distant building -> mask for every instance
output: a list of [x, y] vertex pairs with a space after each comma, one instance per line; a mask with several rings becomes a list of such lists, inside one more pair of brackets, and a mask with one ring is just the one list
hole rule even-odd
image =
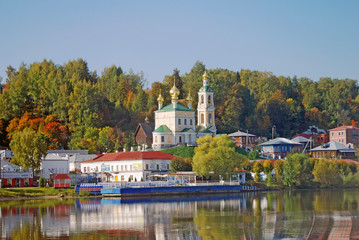
[[134, 134], [137, 145], [142, 145], [151, 146], [153, 141], [152, 133], [154, 130], [154, 124], [149, 122], [149, 120], [147, 116], [146, 115], [145, 123], [139, 123], [139, 124]]
[[355, 153], [356, 155], [357, 151], [353, 148], [348, 147], [340, 143], [333, 141], [330, 142], [322, 145], [315, 148], [310, 151], [311, 152], [313, 157], [320, 158], [325, 158], [344, 159], [356, 159]]
[[173, 155], [167, 153], [156, 151], [144, 151], [142, 152], [129, 152], [109, 153], [103, 154], [93, 159], [81, 162], [81, 169], [83, 174], [89, 174], [96, 175], [96, 178], [102, 181], [144, 181], [149, 180], [152, 175], [161, 176], [171, 172], [170, 165]]
[[265, 157], [274, 159], [287, 157], [286, 156], [294, 149], [295, 149], [299, 152], [303, 151], [302, 150], [302, 144], [290, 140], [285, 138], [275, 138], [275, 139], [259, 144], [261, 148], [262, 155]]
[[158, 99], [158, 109], [155, 113], [155, 129], [153, 132], [153, 142], [152, 147], [154, 150], [158, 150], [184, 144], [195, 145], [197, 137], [202, 137], [206, 135], [215, 136], [217, 131], [215, 124], [215, 114], [214, 95], [213, 91], [209, 85], [206, 71], [203, 76], [203, 86], [199, 89], [198, 94], [197, 119], [197, 126], [195, 117], [196, 111], [192, 109], [192, 102], [193, 100], [190, 93], [186, 99], [188, 105], [186, 106], [180, 103], [178, 99], [180, 92], [174, 84], [170, 91], [171, 97], [171, 104], [164, 106], [163, 105], [164, 100], [160, 92]]
[[48, 150], [48, 156], [52, 155], [51, 159], [56, 159], [56, 157], [59, 157], [59, 159], [63, 158], [67, 158], [68, 159], [68, 163], [69, 173], [73, 174], [76, 173], [81, 173], [80, 163], [83, 161], [91, 159], [96, 157], [98, 155], [94, 154], [90, 154], [89, 155], [88, 150]]
[[6, 187], [19, 187], [32, 186], [33, 184], [33, 172], [30, 170], [25, 170], [21, 167], [2, 159], [0, 159], [0, 179], [2, 179], [3, 186]]
[[352, 126], [339, 126], [341, 127], [334, 128], [329, 130], [329, 132], [330, 142], [334, 141], [340, 143], [344, 145], [351, 143], [355, 145], [355, 146], [359, 146], [359, 128]]
[[314, 140], [310, 138], [309, 139], [305, 137], [301, 136], [298, 136], [292, 139], [291, 140], [298, 143], [302, 144], [303, 148], [304, 151], [308, 152], [314, 145]]
[[257, 136], [249, 133], [243, 132], [242, 132], [239, 130], [237, 131], [227, 135], [230, 137], [235, 141], [237, 147], [254, 147], [256, 144]]
[[292, 137], [292, 139], [296, 138], [297, 137], [305, 137], [305, 138], [313, 140], [313, 147], [318, 146], [325, 143], [329, 141], [329, 134], [324, 130], [319, 128], [314, 125], [312, 126], [310, 126], [307, 130], [302, 133], [299, 133]]

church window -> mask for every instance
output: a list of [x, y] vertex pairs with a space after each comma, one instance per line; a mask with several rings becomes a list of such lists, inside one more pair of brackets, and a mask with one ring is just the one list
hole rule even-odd
[[204, 114], [202, 112], [201, 117], [201, 124], [204, 124]]
[[190, 125], [194, 124], [193, 123], [191, 118], [190, 121]]
[[211, 96], [208, 96], [208, 104], [211, 104]]
[[188, 135], [188, 142], [191, 143], [191, 135]]
[[164, 143], [164, 136], [161, 136], [161, 143]]
[[184, 119], [184, 125], [187, 125], [187, 119]]
[[182, 141], [182, 137], [180, 135], [179, 137], [179, 143], [183, 142]]
[[155, 137], [155, 143], [159, 142], [158, 141], [158, 139], [156, 135]]
[[210, 124], [212, 121], [212, 116], [210, 112], [208, 115], [208, 123]]
[[181, 119], [178, 119], [178, 124], [181, 125]]
[[201, 99], [201, 103], [204, 103], [204, 96], [202, 94]]

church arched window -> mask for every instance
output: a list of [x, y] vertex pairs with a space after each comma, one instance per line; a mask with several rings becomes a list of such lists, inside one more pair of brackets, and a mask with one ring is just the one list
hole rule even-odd
[[202, 112], [201, 117], [201, 123], [203, 126], [204, 122], [204, 114]]
[[202, 94], [201, 99], [201, 103], [204, 103], [204, 96]]
[[212, 121], [212, 116], [210, 112], [208, 115], [208, 123], [209, 125]]

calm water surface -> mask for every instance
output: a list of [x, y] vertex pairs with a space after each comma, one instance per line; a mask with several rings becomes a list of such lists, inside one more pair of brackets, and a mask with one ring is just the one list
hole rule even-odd
[[313, 239], [359, 239], [359, 190], [347, 189], [349, 190], [330, 190], [269, 192], [247, 193], [237, 195], [146, 199], [127, 200], [113, 199], [62, 200], [44, 201], [37, 200], [27, 201], [12, 201], [0, 202], [1, 232], [1, 239], [158, 239]]

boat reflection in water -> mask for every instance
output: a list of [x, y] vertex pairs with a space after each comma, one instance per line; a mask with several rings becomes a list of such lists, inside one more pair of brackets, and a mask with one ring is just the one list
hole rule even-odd
[[62, 239], [67, 236], [73, 239], [100, 239], [108, 237], [122, 239], [258, 239], [279, 239], [283, 238], [302, 239], [344, 239], [359, 238], [359, 209], [358, 204], [359, 190], [330, 190], [308, 191], [297, 191], [244, 193], [236, 195], [139, 199], [92, 199], [84, 200], [1, 202], [1, 239]]

